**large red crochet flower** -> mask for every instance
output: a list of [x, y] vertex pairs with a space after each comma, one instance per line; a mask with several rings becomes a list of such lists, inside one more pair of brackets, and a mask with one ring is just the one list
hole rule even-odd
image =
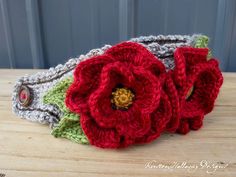
[[188, 133], [190, 129], [195, 130], [199, 129], [202, 126], [204, 115], [212, 111], [216, 99], [223, 81], [222, 73], [220, 71], [217, 60], [213, 59], [208, 60], [207, 57], [208, 53], [208, 49], [188, 48], [179, 48], [175, 51], [174, 56], [176, 65], [174, 71], [173, 77], [178, 89], [179, 96], [180, 102], [181, 118], [179, 127], [177, 131], [184, 134]]
[[145, 143], [150, 141], [156, 139], [165, 128], [167, 123], [170, 119], [172, 113], [169, 98], [163, 90], [162, 86], [166, 77], [166, 73], [164, 65], [150, 52], [145, 48], [139, 44], [130, 42], [124, 42], [109, 49], [102, 55], [93, 57], [82, 62], [76, 67], [74, 74], [74, 81], [67, 91], [66, 100], [66, 104], [69, 109], [81, 116], [80, 121], [83, 130], [92, 145], [105, 148], [111, 148], [124, 147], [136, 143]]

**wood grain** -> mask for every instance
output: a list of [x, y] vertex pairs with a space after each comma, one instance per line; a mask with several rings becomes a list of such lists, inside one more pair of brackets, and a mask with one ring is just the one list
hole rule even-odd
[[[206, 176], [232, 177], [236, 177], [236, 91], [236, 73], [224, 73], [224, 82], [213, 112], [207, 115], [204, 122], [204, 127], [199, 131], [193, 131], [186, 135], [170, 134], [164, 134], [157, 140], [151, 144], [135, 146], [126, 149], [116, 150], [108, 150], [100, 149], [87, 145], [76, 144], [64, 139], [57, 139], [50, 135], [50, 130], [48, 126], [30, 122], [20, 119], [11, 112], [11, 93], [14, 82], [20, 76], [37, 72], [38, 70], [7, 70], [2, 69], [0, 72], [0, 174], [3, 173], [8, 177], [55, 177], [60, 177], [64, 176], [71, 177], [77, 176], [82, 177], [99, 177], [103, 176], [108, 177], [147, 176], [186, 177], [208, 177]], [[210, 165], [217, 164], [223, 166], [228, 164], [227, 168], [218, 169], [213, 173], [207, 173], [207, 170], [212, 171], [212, 168], [206, 168], [189, 171], [182, 168], [177, 169], [145, 168], [146, 163], [156, 160], [155, 165], [161, 164], [169, 166], [175, 162], [181, 163], [185, 162], [189, 165], [200, 166], [201, 161], [206, 160]]]

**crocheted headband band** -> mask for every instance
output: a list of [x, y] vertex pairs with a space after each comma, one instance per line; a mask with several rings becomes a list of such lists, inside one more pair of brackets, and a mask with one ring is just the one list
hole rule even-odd
[[207, 50], [208, 37], [201, 35], [172, 35], [164, 36], [153, 36], [134, 38], [129, 41], [118, 44], [114, 46], [106, 45], [99, 49], [94, 49], [85, 55], [70, 59], [63, 65], [59, 64], [55, 68], [51, 68], [47, 71], [20, 78], [16, 83], [13, 92], [13, 111], [22, 118], [45, 124], [49, 124], [55, 137], [63, 137], [82, 144], [92, 144], [99, 147], [108, 148], [125, 147], [132, 144], [149, 142], [157, 138], [164, 131], [177, 132], [185, 134], [191, 129], [197, 130], [201, 127], [204, 115], [211, 111], [223, 80], [223, 78], [218, 66], [218, 62], [214, 59], [209, 59], [211, 55]]

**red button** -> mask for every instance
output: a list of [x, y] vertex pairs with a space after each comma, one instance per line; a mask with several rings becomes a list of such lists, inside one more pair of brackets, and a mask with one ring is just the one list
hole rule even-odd
[[30, 89], [26, 86], [21, 86], [20, 91], [19, 89], [18, 99], [21, 105], [25, 107], [29, 105], [31, 101], [31, 96]]

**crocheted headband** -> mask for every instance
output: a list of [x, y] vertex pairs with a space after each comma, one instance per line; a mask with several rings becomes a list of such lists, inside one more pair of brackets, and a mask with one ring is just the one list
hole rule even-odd
[[77, 143], [90, 144], [104, 148], [114, 148], [125, 147], [133, 144], [146, 143], [155, 140], [163, 131], [176, 132], [185, 134], [191, 130], [198, 130], [202, 125], [204, 115], [212, 111], [216, 97], [223, 82], [223, 78], [216, 59], [210, 59], [211, 55], [207, 47], [208, 43], [208, 37], [201, 35], [173, 35], [163, 36], [153, 36], [134, 38], [130, 40], [113, 46], [107, 45], [99, 49], [94, 49], [85, 55], [70, 59], [63, 65], [59, 65], [44, 72], [40, 72], [31, 76], [24, 76], [17, 81], [13, 92], [13, 109], [16, 114], [23, 118], [45, 124], [49, 124], [55, 137], [64, 137]]

